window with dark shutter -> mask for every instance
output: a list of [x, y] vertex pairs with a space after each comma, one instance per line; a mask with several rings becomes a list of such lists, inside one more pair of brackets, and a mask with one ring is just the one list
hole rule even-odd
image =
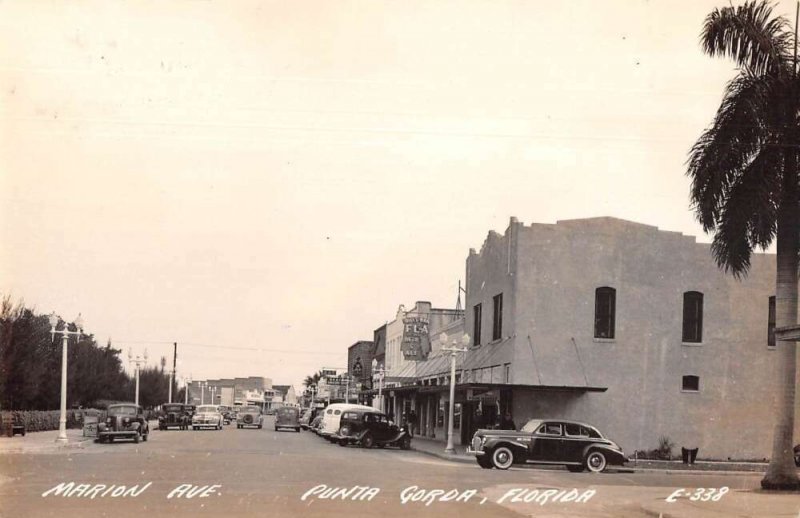
[[502, 336], [502, 323], [503, 301], [503, 295], [502, 293], [493, 297], [493, 325], [492, 340], [499, 340]]
[[686, 343], [702, 343], [703, 309], [703, 294], [695, 291], [685, 292], [683, 298], [683, 330], [682, 341]]
[[473, 329], [474, 345], [477, 346], [481, 344], [481, 339], [482, 311], [482, 304], [476, 304], [473, 309]]
[[768, 346], [775, 346], [776, 344], [775, 338], [776, 316], [776, 300], [775, 296], [771, 296], [768, 300]]
[[690, 391], [695, 392], [699, 391], [699, 377], [694, 375], [685, 375], [682, 379], [682, 391]]
[[595, 322], [594, 337], [604, 339], [613, 339], [615, 336], [615, 301], [616, 289], [609, 287], [601, 287], [596, 289], [595, 304]]

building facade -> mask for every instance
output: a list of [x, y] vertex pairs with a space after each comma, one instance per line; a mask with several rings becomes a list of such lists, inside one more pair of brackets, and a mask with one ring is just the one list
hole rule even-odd
[[660, 437], [667, 437], [679, 447], [700, 448], [700, 454], [711, 458], [760, 459], [770, 455], [776, 405], [778, 358], [774, 336], [775, 255], [754, 253], [748, 277], [739, 280], [717, 268], [708, 244], [698, 244], [693, 237], [615, 218], [595, 218], [525, 226], [513, 218], [503, 235], [490, 232], [479, 253], [472, 249], [467, 260], [466, 330], [472, 337], [472, 357], [488, 349], [494, 357], [492, 364], [463, 372], [462, 384], [488, 382], [507, 392], [508, 408], [519, 425], [532, 417], [556, 417], [593, 423], [629, 452], [656, 448]]

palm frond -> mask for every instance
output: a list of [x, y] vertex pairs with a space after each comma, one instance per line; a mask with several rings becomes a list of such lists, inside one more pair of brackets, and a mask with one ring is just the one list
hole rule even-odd
[[751, 1], [737, 7], [732, 6], [714, 10], [707, 16], [701, 35], [701, 44], [704, 52], [712, 56], [726, 56], [735, 60], [738, 66], [756, 75], [769, 74], [784, 75], [792, 69], [792, 56], [793, 44], [792, 33], [789, 22], [783, 17], [772, 18], [772, 5], [765, 1]]
[[782, 149], [771, 146], [766, 146], [745, 168], [735, 184], [730, 187], [719, 215], [718, 228], [712, 244], [712, 252], [719, 267], [739, 278], [743, 276], [749, 271], [751, 251], [756, 247], [765, 248], [770, 245], [776, 235], [777, 227], [777, 202], [781, 197], [781, 183], [784, 154]]
[[711, 127], [704, 131], [690, 151], [687, 174], [692, 178], [691, 202], [697, 216], [705, 231], [713, 230], [717, 225], [724, 200], [739, 176], [761, 150], [771, 136], [781, 125], [781, 112], [775, 110], [775, 106], [785, 94], [785, 90], [791, 86], [788, 81], [772, 76], [758, 76], [742, 73], [728, 84], [721, 104]]

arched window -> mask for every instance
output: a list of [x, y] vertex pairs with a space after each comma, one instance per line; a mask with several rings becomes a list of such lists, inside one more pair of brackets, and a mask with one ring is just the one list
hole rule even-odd
[[596, 289], [595, 300], [595, 324], [594, 337], [604, 339], [613, 339], [615, 336], [615, 307], [616, 289], [609, 287], [601, 287]]
[[683, 328], [682, 341], [686, 343], [702, 343], [703, 311], [703, 294], [695, 291], [684, 292], [683, 299]]

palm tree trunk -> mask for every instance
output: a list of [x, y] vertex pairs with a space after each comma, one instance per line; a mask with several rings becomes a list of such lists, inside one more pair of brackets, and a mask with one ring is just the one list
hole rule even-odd
[[[792, 150], [786, 155], [784, 195], [778, 213], [777, 230], [776, 324], [777, 328], [797, 325], [798, 311], [798, 263], [800, 220], [798, 215], [797, 154]], [[763, 489], [799, 489], [800, 485], [793, 459], [793, 439], [796, 380], [796, 342], [776, 341], [779, 366], [779, 384], [777, 396], [777, 416], [773, 439], [773, 448], [770, 463], [761, 484]]]

